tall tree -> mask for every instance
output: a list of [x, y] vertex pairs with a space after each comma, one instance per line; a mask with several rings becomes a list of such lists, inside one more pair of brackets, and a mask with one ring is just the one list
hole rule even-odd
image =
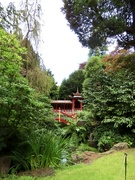
[[5, 7], [1, 4], [3, 3], [0, 3], [0, 26], [9, 32], [12, 33], [15, 28], [19, 26], [18, 25], [19, 16], [13, 3], [10, 2], [7, 7]]
[[109, 40], [108, 38], [116, 38], [119, 45], [125, 48], [135, 47], [135, 1], [133, 0], [120, 0], [122, 1], [114, 0], [63, 0], [64, 4], [63, 11], [66, 15], [66, 19], [68, 20], [70, 27], [78, 36], [81, 43], [85, 46], [92, 48], [105, 46]]
[[[21, 5], [18, 7], [15, 6], [14, 3], [10, 2], [8, 6], [4, 8], [1, 3], [0, 6], [0, 23], [3, 28], [8, 32], [16, 35], [19, 40], [22, 41], [23, 41], [23, 46], [24, 46], [28, 49], [31, 45], [34, 50], [37, 54], [37, 49], [35, 48], [38, 44], [40, 35], [40, 17], [41, 7], [38, 2], [38, 0], [35, 1], [31, 0], [24, 0], [26, 1], [22, 1]], [[29, 57], [27, 56], [25, 57], [26, 63], [26, 75], [27, 77], [29, 62]], [[35, 42], [35, 44], [32, 43]]]
[[26, 42], [27, 40], [27, 53], [24, 54], [23, 57], [25, 60], [23, 62], [23, 67], [21, 71], [21, 74], [28, 79], [29, 83], [29, 84], [32, 88], [36, 89], [37, 92], [44, 93], [44, 95], [50, 96], [49, 95], [51, 90], [54, 85], [54, 80], [53, 76], [50, 75], [47, 71], [45, 67], [46, 66], [41, 66], [41, 59], [37, 52], [36, 53], [33, 47], [30, 42], [31, 41], [24, 39], [21, 41], [21, 45], [26, 47]]
[[52, 118], [52, 110], [51, 106], [50, 101], [47, 97], [40, 94], [36, 93], [34, 89], [30, 88], [26, 79], [22, 77], [20, 73], [22, 66], [22, 54], [26, 54], [26, 49], [21, 47], [19, 42], [14, 35], [9, 34], [0, 27], [0, 153], [3, 148], [7, 150], [11, 150], [10, 145], [16, 146], [16, 141], [15, 137], [18, 137], [18, 132], [29, 132], [33, 129], [44, 127], [49, 125], [48, 124]]
[[4, 29], [10, 33], [15, 33], [19, 38], [20, 34], [22, 39], [22, 35], [23, 33], [23, 37], [31, 41], [31, 43], [35, 42], [34, 46], [35, 45], [38, 45], [40, 38], [41, 17], [41, 6], [39, 2], [39, 0], [33, 1], [35, 0], [28, 0], [22, 1], [20, 0], [20, 6], [15, 6], [13, 2], [10, 2], [7, 7], [3, 7], [1, 3], [0, 4], [0, 24]]
[[135, 141], [134, 134], [135, 122], [134, 118], [135, 112], [134, 108], [135, 106], [135, 93], [134, 95], [135, 80], [134, 67], [132, 67], [134, 63], [134, 53], [130, 54], [126, 52], [124, 54], [119, 52], [120, 53], [113, 53], [112, 55], [105, 57], [103, 62], [99, 59], [94, 57], [88, 61], [85, 67], [85, 80], [83, 84], [83, 88], [84, 106], [91, 115], [91, 121], [94, 122], [93, 131], [94, 138], [98, 143], [99, 150], [108, 149], [115, 143], [123, 140], [129, 143], [133, 144]]
[[25, 38], [29, 40], [33, 40], [35, 41], [35, 45], [38, 45], [40, 38], [39, 40], [40, 35], [41, 19], [41, 6], [39, 2], [39, 0], [24, 0], [26, 1], [22, 1], [21, 5], [21, 9], [19, 11], [20, 15], [22, 19], [22, 21], [24, 25], [24, 29], [23, 31], [24, 37], [27, 37]]
[[69, 95], [71, 95], [77, 91], [78, 88], [79, 92], [82, 92], [82, 84], [84, 80], [84, 74], [82, 69], [78, 69], [80, 70], [77, 70], [70, 74], [69, 78], [67, 79], [68, 80], [64, 79], [59, 89], [59, 98], [62, 99], [68, 99], [69, 97]]
[[103, 64], [104, 62], [105, 68], [105, 72], [115, 72], [113, 73], [120, 71], [122, 69], [126, 71], [127, 69], [131, 72], [130, 73], [134, 72], [135, 69], [134, 64], [135, 57], [135, 53], [131, 52], [133, 51], [127, 50], [122, 49], [120, 50], [119, 48], [117, 49], [116, 50], [111, 52], [110, 54], [105, 56], [102, 60]]
[[45, 95], [49, 96], [51, 90], [55, 83], [54, 79], [52, 76], [48, 75], [48, 73], [45, 67], [41, 58], [38, 53], [38, 48], [37, 48], [40, 38], [41, 15], [41, 7], [38, 0], [35, 1], [31, 0], [20, 1], [20, 7], [16, 6], [11, 2], [5, 9], [0, 3], [0, 23], [3, 28], [7, 31], [12, 34], [15, 34], [17, 38], [20, 42], [22, 46], [23, 46], [27, 49], [27, 53], [23, 54], [23, 59], [25, 59], [25, 61], [23, 61], [23, 67], [21, 71], [21, 74], [28, 79], [29, 83], [29, 85], [37, 91], [44, 94]]

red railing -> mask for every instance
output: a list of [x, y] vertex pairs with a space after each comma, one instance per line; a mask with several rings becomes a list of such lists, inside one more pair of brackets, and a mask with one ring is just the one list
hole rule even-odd
[[65, 119], [61, 118], [55, 118], [55, 120], [59, 121], [57, 122], [63, 122], [61, 123], [67, 124], [68, 123]]
[[67, 120], [60, 116], [63, 115], [70, 118], [75, 120], [76, 118], [76, 111], [63, 111], [60, 109], [58, 110], [54, 110], [54, 113], [55, 111], [58, 115], [59, 116], [54, 119], [60, 122], [62, 122], [66, 124], [68, 123]]

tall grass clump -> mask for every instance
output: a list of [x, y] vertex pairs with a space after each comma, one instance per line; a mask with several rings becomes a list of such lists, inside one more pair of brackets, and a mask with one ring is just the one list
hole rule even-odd
[[17, 171], [26, 170], [30, 170], [42, 168], [47, 167], [57, 167], [61, 164], [63, 156], [64, 156], [64, 159], [67, 155], [67, 152], [68, 140], [63, 138], [63, 137], [55, 135], [53, 132], [45, 130], [39, 130], [34, 132], [27, 137], [27, 140], [20, 144], [15, 151], [13, 151], [12, 159], [13, 165], [12, 169], [16, 170]]

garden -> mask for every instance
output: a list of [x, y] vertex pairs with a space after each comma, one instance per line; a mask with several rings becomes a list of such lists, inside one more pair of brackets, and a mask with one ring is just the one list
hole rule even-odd
[[[70, 179], [75, 180], [79, 179], [106, 180], [126, 179], [131, 180], [135, 179], [134, 171], [135, 161], [135, 76], [135, 54], [134, 50], [135, 44], [134, 31], [130, 30], [123, 30], [127, 24], [133, 24], [132, 28], [135, 29], [135, 7], [134, 1], [123, 1], [123, 4], [113, 1], [109, 1], [109, 5], [104, 1], [97, 1], [97, 4], [92, 0], [89, 3], [85, 1], [72, 1], [66, 0], [62, 10], [70, 24], [72, 29], [78, 34], [82, 43], [90, 48], [88, 60], [80, 65], [79, 69], [70, 74], [68, 79], [64, 79], [60, 86], [56, 84], [52, 71], [46, 68], [38, 52], [35, 48], [37, 44], [33, 46], [33, 41], [38, 41], [39, 17], [41, 6], [36, 2], [32, 1], [32, 6], [29, 10], [29, 1], [23, 2], [24, 8], [18, 11], [12, 2], [5, 9], [0, 3], [0, 18], [1, 22], [0, 33], [0, 179], [11, 179], [28, 180], [41, 179], [50, 180], [48, 179], [63, 180]], [[67, 118], [63, 113], [62, 117], [67, 123], [55, 121], [56, 115], [51, 104], [51, 100], [62, 99], [67, 99], [77, 88], [82, 95], [83, 110], [76, 112], [75, 119]], [[112, 52], [108, 54], [107, 47], [107, 38], [115, 37], [118, 41], [118, 47]], [[126, 143], [127, 147], [115, 151], [111, 149], [118, 143]], [[28, 29], [25, 37], [20, 26], [23, 22]], [[99, 24], [92, 20], [93, 16], [97, 18]], [[92, 24], [88, 27], [86, 22], [90, 19]], [[118, 29], [118, 23], [124, 28]], [[81, 27], [80, 19], [85, 26]], [[103, 24], [99, 18], [105, 19]], [[86, 33], [92, 36], [90, 37], [85, 37]], [[110, 9], [113, 13], [108, 16]], [[91, 33], [86, 32], [90, 27]], [[112, 29], [116, 23], [116, 29]], [[105, 7], [101, 11], [101, 7]], [[90, 9], [94, 13], [92, 15]], [[113, 12], [115, 8], [117, 11]]]

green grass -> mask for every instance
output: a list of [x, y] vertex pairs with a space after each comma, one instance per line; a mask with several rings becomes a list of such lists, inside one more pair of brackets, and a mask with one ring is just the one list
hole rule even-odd
[[109, 155], [106, 155], [96, 160], [91, 164], [81, 164], [67, 167], [64, 169], [60, 170], [56, 170], [55, 176], [40, 178], [34, 178], [22, 177], [18, 179], [20, 180], [65, 180], [124, 180], [125, 178], [124, 159], [124, 153], [127, 153], [127, 180], [135, 180], [135, 173], [134, 169], [135, 165], [135, 149], [130, 149], [123, 151], [114, 153]]
[[124, 180], [125, 178], [124, 159], [124, 155], [125, 151], [128, 155], [127, 158], [127, 164], [128, 162], [127, 169], [127, 180], [135, 180], [135, 169], [134, 171], [135, 163], [135, 149], [130, 150], [132, 149], [121, 152], [117, 152], [113, 154], [108, 155], [95, 160], [93, 164], [86, 165], [82, 164], [73, 166], [71, 168], [71, 166], [63, 170], [61, 170], [57, 171], [55, 176], [54, 177], [50, 177], [42, 178], [44, 180], [79, 180], [89, 180], [87, 179], [94, 180]]

